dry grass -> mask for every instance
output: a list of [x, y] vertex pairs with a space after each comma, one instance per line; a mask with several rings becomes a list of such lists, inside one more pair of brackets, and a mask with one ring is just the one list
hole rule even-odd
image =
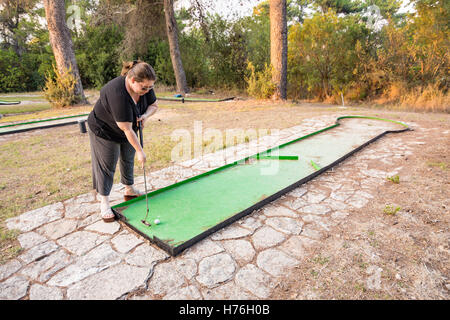
[[445, 93], [435, 85], [429, 85], [425, 87], [421, 87], [410, 89], [405, 83], [397, 82], [392, 84], [386, 92], [379, 98], [375, 99], [375, 103], [380, 104], [392, 109], [408, 111], [429, 112], [450, 112], [450, 92]]

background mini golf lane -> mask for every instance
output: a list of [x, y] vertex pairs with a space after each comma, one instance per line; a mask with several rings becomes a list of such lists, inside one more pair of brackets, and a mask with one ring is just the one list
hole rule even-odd
[[79, 115], [63, 117], [52, 119], [46, 119], [26, 122], [24, 123], [19, 123], [3, 125], [0, 126], [0, 134], [4, 134], [13, 133], [17, 131], [26, 130], [37, 128], [41, 128], [50, 127], [66, 123], [75, 123], [80, 120], [87, 120], [88, 114], [82, 114], [84, 115]]
[[[260, 160], [252, 159], [247, 163], [242, 162], [214, 173], [154, 194], [150, 192], [148, 201], [150, 209], [148, 219], [153, 224], [150, 228], [141, 223], [146, 213], [146, 203], [145, 196], [125, 207], [115, 206], [127, 219], [127, 223], [146, 235], [151, 239], [155, 236], [169, 245], [176, 247], [264, 199], [311, 174], [316, 170], [310, 164], [311, 159], [321, 167], [326, 166], [376, 136], [387, 130], [399, 130], [399, 125], [383, 121], [362, 119], [344, 119], [340, 126], [310, 137], [279, 148], [279, 155], [298, 155], [300, 160]], [[152, 222], [157, 218], [162, 222], [158, 226]], [[276, 154], [274, 149], [272, 155]]]

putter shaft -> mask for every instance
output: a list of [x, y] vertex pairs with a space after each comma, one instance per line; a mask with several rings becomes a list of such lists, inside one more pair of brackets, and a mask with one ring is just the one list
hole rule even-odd
[[[146, 210], [147, 208], [145, 219], [141, 222], [144, 223], [146, 225], [150, 226], [150, 223], [147, 222], [147, 217], [149, 212], [148, 199], [148, 192], [147, 188], [146, 177], [145, 164], [143, 165], [144, 179], [145, 192], [146, 202]], [[143, 124], [139, 123], [139, 130], [140, 142], [142, 149], [143, 147], [143, 134], [142, 125]]]

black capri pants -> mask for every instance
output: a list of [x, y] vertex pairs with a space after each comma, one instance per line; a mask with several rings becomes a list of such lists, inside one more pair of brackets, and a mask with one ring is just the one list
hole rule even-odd
[[119, 143], [101, 138], [97, 136], [88, 129], [90, 142], [92, 163], [93, 187], [101, 196], [109, 196], [113, 185], [114, 176], [118, 160], [120, 159], [119, 165], [121, 176], [121, 183], [125, 185], [134, 185], [134, 164], [135, 150], [132, 145], [128, 142]]

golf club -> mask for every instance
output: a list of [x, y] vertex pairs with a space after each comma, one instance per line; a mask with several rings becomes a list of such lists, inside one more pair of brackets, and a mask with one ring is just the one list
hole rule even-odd
[[[148, 199], [148, 193], [146, 181], [146, 177], [145, 164], [143, 165], [144, 177], [145, 194], [146, 200], [146, 209], [147, 209], [145, 218], [142, 220], [141, 221], [144, 225], [148, 226], [152, 226], [151, 225], [148, 221], [147, 223], [147, 217], [149, 212]], [[137, 125], [139, 125], [139, 129], [140, 143], [143, 149], [143, 135], [142, 122], [141, 122]]]

